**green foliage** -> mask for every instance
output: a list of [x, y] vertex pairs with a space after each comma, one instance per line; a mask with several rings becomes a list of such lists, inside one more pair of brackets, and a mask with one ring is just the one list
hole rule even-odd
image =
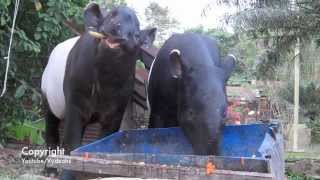
[[309, 177], [303, 174], [299, 174], [294, 172], [289, 169], [286, 169], [285, 173], [288, 179], [289, 180], [316, 180], [315, 178]]
[[226, 19], [234, 28], [236, 33], [245, 34], [258, 42], [267, 42], [259, 48], [266, 50], [259, 58], [259, 63], [257, 67], [256, 75], [260, 78], [269, 79], [275, 79], [275, 69], [283, 64], [283, 62], [291, 60], [288, 57], [292, 56], [297, 41], [299, 38], [301, 44], [305, 43], [304, 41], [314, 40], [319, 44], [319, 25], [320, 21], [319, 0], [298, 0], [294, 1], [286, 0], [236, 0], [220, 0], [219, 3], [226, 3], [232, 6], [237, 6], [238, 12]]
[[286, 151], [285, 154], [285, 161], [288, 162], [296, 162], [297, 160], [308, 159], [318, 159], [316, 160], [320, 159], [320, 154], [316, 152], [308, 153], [310, 152], [290, 152]]
[[[39, 107], [37, 105], [40, 99], [36, 99], [34, 95], [30, 92], [29, 91], [25, 91], [25, 95], [21, 96], [19, 99], [15, 98], [14, 97], [15, 93], [9, 91], [10, 95], [10, 96], [5, 96], [2, 100], [6, 103], [1, 104], [1, 108], [0, 119], [1, 119], [0, 126], [0, 143], [4, 143], [4, 142], [8, 136], [9, 137], [10, 133], [9, 133], [16, 125], [25, 123], [24, 122], [24, 121], [29, 122], [33, 122], [34, 120], [42, 118], [41, 115], [41, 111]], [[37, 102], [33, 102], [32, 99], [35, 101]], [[12, 133], [11, 136], [12, 138]]]
[[103, 8], [105, 8], [109, 10], [114, 6], [121, 5], [127, 5], [126, 1], [124, 0], [97, 0], [96, 2]]
[[250, 85], [250, 81], [252, 78], [252, 74], [251, 76], [250, 72], [245, 72], [239, 73], [235, 72], [229, 79], [228, 81], [228, 85], [235, 85], [248, 86]]
[[147, 22], [150, 27], [157, 27], [157, 31], [156, 44], [160, 46], [167, 39], [169, 34], [171, 33], [170, 29], [172, 30], [178, 26], [178, 22], [175, 19], [170, 17], [170, 13], [168, 7], [161, 7], [158, 3], [154, 2], [151, 2], [147, 8], [145, 10], [145, 14]]
[[[20, 123], [21, 125], [15, 128], [20, 129], [14, 132], [24, 132], [23, 129], [31, 136], [33, 140], [37, 139], [35, 135], [32, 131], [28, 131], [25, 127], [24, 121], [31, 122], [36, 119], [39, 119], [41, 115], [39, 109], [41, 102], [41, 97], [39, 88], [41, 75], [43, 70], [43, 65], [46, 64], [48, 56], [53, 47], [59, 42], [64, 40], [73, 35], [64, 25], [64, 21], [68, 20], [73, 17], [80, 19], [82, 7], [88, 2], [86, 1], [43, 0], [45, 1], [38, 1], [38, 9], [36, 9], [36, 1], [21, 1], [16, 22], [16, 26], [13, 40], [9, 75], [8, 80], [8, 87], [7, 92], [1, 100], [0, 110], [0, 138], [2, 142], [7, 136], [9, 131], [13, 124], [16, 125]], [[13, 17], [14, 5], [14, 1], [8, 0], [2, 0], [0, 3], [0, 58], [7, 56], [7, 52], [9, 44], [10, 32]], [[6, 61], [1, 58], [0, 65], [0, 82], [2, 87]]]
[[198, 27], [187, 29], [186, 32], [192, 32], [200, 34], [206, 35], [215, 39], [218, 41], [219, 47], [221, 51], [221, 54], [224, 55], [228, 54], [233, 48], [238, 41], [237, 41], [238, 39], [232, 34], [219, 29], [206, 29], [202, 26], [198, 26]]
[[247, 84], [253, 78], [255, 63], [256, 65], [256, 58], [261, 51], [256, 47], [255, 42], [250, 39], [244, 35], [232, 34], [225, 31], [221, 29], [206, 29], [200, 25], [199, 27], [193, 28], [186, 30], [186, 32], [192, 32], [201, 34], [206, 35], [213, 38], [217, 40], [222, 56], [224, 56], [230, 53], [237, 56], [236, 67], [231, 77], [228, 82], [230, 84], [236, 85], [243, 84], [241, 85]]
[[230, 21], [235, 27], [235, 31], [246, 32], [250, 32], [256, 35], [262, 35], [270, 37], [274, 36], [278, 36], [279, 38], [304, 36], [308, 36], [314, 34], [319, 34], [313, 30], [318, 27], [319, 20], [320, 22], [318, 7], [319, 9], [319, 2], [315, 0], [298, 0], [294, 1], [286, 0], [267, 0], [269, 1], [261, 0], [225, 0], [222, 2], [237, 6], [239, 10], [235, 15], [231, 17]]
[[320, 118], [318, 115], [317, 119], [311, 120], [308, 124], [308, 125], [311, 129], [311, 134], [312, 140], [311, 138], [312, 143], [316, 144], [320, 144]]
[[279, 61], [279, 53], [269, 49], [267, 49], [257, 57], [257, 63], [255, 67], [256, 71], [255, 70], [255, 75], [259, 80], [276, 79], [276, 68], [279, 64], [280, 66], [281, 61]]
[[145, 69], [145, 65], [144, 64], [141, 60], [137, 60], [136, 64], [136, 68], [139, 69]]
[[[311, 128], [311, 139], [313, 143], [315, 143], [320, 144], [320, 110], [319, 106], [320, 102], [320, 88], [316, 87], [314, 83], [308, 83], [308, 84], [300, 86], [300, 94], [299, 98], [301, 110], [303, 110], [304, 116], [306, 116], [309, 120], [308, 126]], [[279, 92], [280, 96], [281, 97], [292, 104], [294, 95], [293, 97], [294, 88], [293, 84], [289, 84]]]
[[44, 140], [42, 136], [43, 132], [44, 134], [45, 127], [44, 122], [41, 118], [40, 120], [34, 121], [26, 120], [22, 122], [14, 123], [9, 123], [7, 124], [8, 128], [7, 136], [15, 139], [21, 141], [27, 140], [28, 142], [33, 144], [42, 145], [44, 144]]
[[[31, 1], [20, 1], [20, 5], [17, 18], [12, 47], [11, 60], [7, 87], [7, 92], [1, 100], [0, 107], [0, 143], [3, 143], [9, 132], [17, 132], [10, 135], [24, 136], [18, 133], [21, 129], [27, 129], [25, 135], [29, 135], [33, 142], [39, 142], [37, 137], [38, 133], [28, 130], [27, 126], [33, 121], [42, 117], [40, 109], [41, 103], [40, 86], [41, 75], [46, 64], [50, 53], [57, 44], [75, 35], [70, 30], [69, 25], [81, 32], [83, 28], [83, 9], [90, 0], [33, 0]], [[7, 56], [7, 52], [9, 44], [10, 35], [10, 31], [12, 23], [14, 7], [14, 1], [10, 0], [0, 0], [0, 88], [2, 89], [3, 80], [6, 62], [3, 57]], [[114, 4], [125, 4], [125, 0], [112, 0], [106, 4], [109, 9]], [[16, 127], [19, 131], [10, 131]], [[105, 1], [100, 0], [102, 4]]]

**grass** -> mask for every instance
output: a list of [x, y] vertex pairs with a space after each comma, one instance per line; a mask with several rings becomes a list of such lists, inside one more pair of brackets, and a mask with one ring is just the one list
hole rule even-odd
[[316, 178], [305, 176], [307, 175], [292, 172], [291, 170], [286, 169], [286, 172], [287, 180], [316, 180]]
[[307, 159], [320, 159], [320, 153], [314, 153], [298, 152], [286, 152], [285, 155], [285, 159], [288, 161], [292, 160]]
[[[320, 159], [320, 155], [319, 153], [315, 153], [297, 152], [286, 152], [285, 154], [285, 158], [286, 162], [295, 162], [296, 160], [309, 159]], [[316, 178], [310, 177], [305, 175], [301, 173], [294, 172], [289, 169], [286, 169], [286, 173], [288, 180], [316, 180]]]
[[10, 176], [6, 173], [0, 170], [0, 179], [3, 180], [13, 180], [14, 178]]

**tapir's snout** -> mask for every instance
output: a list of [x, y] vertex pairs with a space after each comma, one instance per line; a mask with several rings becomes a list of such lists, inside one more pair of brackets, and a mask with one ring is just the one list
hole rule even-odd
[[100, 31], [100, 33], [104, 35], [104, 39], [109, 48], [118, 48], [127, 44], [129, 41], [128, 33], [123, 30], [123, 28], [120, 22], [111, 22], [107, 24], [103, 26], [103, 27]]
[[114, 49], [114, 48], [118, 48], [122, 45], [127, 42], [128, 39], [126, 37], [122, 37], [122, 34], [117, 32], [119, 31], [117, 30], [110, 30], [110, 32], [106, 31], [105, 28], [100, 31], [100, 32], [93, 29], [89, 30], [89, 34], [94, 37], [98, 39], [102, 40], [107, 47]]

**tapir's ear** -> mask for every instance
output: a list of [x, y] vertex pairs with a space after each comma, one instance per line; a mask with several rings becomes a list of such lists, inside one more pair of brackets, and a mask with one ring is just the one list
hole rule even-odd
[[98, 30], [99, 25], [100, 25], [102, 20], [102, 16], [99, 5], [93, 2], [90, 2], [86, 7], [84, 11], [84, 22], [86, 29], [92, 29], [96, 31]]
[[177, 78], [181, 78], [182, 74], [182, 65], [181, 54], [179, 50], [177, 49], [173, 49], [170, 53], [169, 57], [170, 59], [170, 71], [172, 75], [172, 77]]
[[227, 80], [228, 80], [231, 74], [235, 67], [236, 59], [236, 57], [234, 55], [230, 54], [226, 56], [223, 60], [221, 64], [221, 65], [225, 72], [226, 77], [224, 78]]
[[140, 33], [140, 41], [142, 46], [146, 46], [147, 47], [152, 45], [155, 39], [157, 29], [155, 28], [151, 28], [149, 29], [141, 30]]

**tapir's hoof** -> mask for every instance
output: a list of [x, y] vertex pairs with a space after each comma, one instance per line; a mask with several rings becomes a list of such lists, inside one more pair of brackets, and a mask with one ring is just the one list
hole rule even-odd
[[74, 171], [73, 171], [66, 170], [62, 171], [62, 173], [59, 179], [60, 180], [77, 180], [77, 173]]
[[45, 168], [42, 172], [42, 173], [44, 176], [53, 178], [58, 177], [58, 170], [55, 168]]

